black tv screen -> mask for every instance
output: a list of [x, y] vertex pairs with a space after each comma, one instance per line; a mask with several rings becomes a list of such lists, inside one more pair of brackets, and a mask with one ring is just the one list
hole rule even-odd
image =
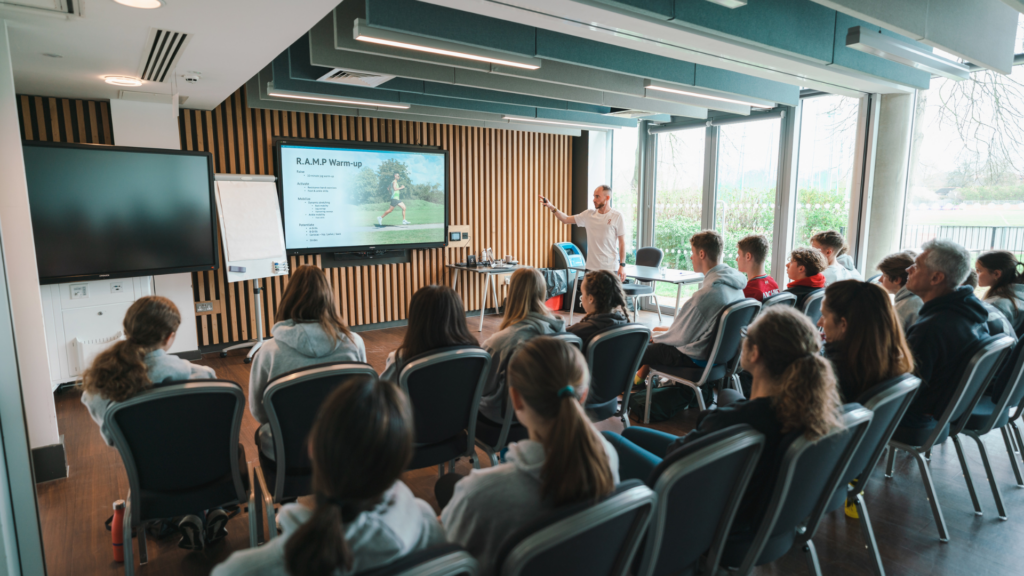
[[30, 206], [40, 282], [46, 284], [79, 280], [141, 276], [215, 269], [218, 265], [212, 160], [210, 153], [138, 148], [25, 142], [23, 147]]
[[294, 254], [440, 247], [446, 245], [448, 222], [448, 152], [439, 148], [340, 141], [279, 139], [275, 141], [275, 156], [287, 251]]

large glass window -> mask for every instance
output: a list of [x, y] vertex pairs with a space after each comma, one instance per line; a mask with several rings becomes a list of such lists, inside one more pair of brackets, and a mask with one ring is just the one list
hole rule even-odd
[[630, 231], [626, 236], [627, 262], [634, 263], [637, 244], [638, 225], [637, 227], [639, 186], [638, 141], [639, 133], [638, 128], [624, 128], [613, 131], [612, 172], [613, 207], [621, 213]]
[[[663, 265], [670, 269], [692, 270], [692, 264], [689, 258], [689, 238], [701, 229], [705, 150], [705, 130], [701, 128], [658, 134], [654, 210], [654, 246], [665, 251]], [[657, 283], [658, 296], [676, 296], [676, 287], [666, 283]], [[694, 285], [683, 286], [684, 293], [688, 295], [697, 289]]]
[[[748, 234], [763, 234], [772, 242], [778, 170], [780, 131], [781, 120], [776, 118], [722, 126], [719, 130], [719, 140], [716, 182], [715, 229], [722, 234], [725, 244], [725, 264], [735, 268], [737, 253], [736, 243]], [[770, 272], [770, 256], [766, 263], [766, 271]]]

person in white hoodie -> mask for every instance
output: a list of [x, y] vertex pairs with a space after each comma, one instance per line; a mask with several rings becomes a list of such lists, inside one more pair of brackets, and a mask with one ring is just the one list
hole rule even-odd
[[1013, 253], [1006, 251], [990, 251], [980, 254], [975, 263], [979, 287], [988, 287], [984, 300], [999, 310], [1009, 320], [1015, 331], [1020, 330], [1024, 321], [1024, 275], [1020, 271], [1022, 264], [1017, 259]]
[[491, 355], [492, 360], [479, 407], [480, 414], [491, 422], [500, 424], [503, 420], [503, 412], [507, 391], [505, 379], [505, 369], [512, 354], [520, 344], [538, 336], [565, 332], [565, 322], [545, 307], [546, 285], [542, 274], [536, 268], [520, 268], [513, 273], [510, 280], [504, 315], [499, 331], [486, 340], [482, 346]]
[[262, 426], [257, 430], [256, 443], [266, 458], [274, 460], [274, 445], [268, 418], [263, 403], [264, 390], [273, 379], [287, 372], [317, 364], [344, 362], [366, 362], [365, 346], [361, 338], [350, 330], [335, 309], [333, 293], [322, 270], [313, 266], [300, 266], [292, 274], [278, 306], [274, 325], [271, 331], [273, 338], [267, 341], [253, 360], [249, 384], [249, 408], [253, 416]]
[[705, 275], [702, 287], [688, 300], [683, 304], [669, 328], [657, 328], [641, 360], [641, 367], [634, 382], [638, 384], [646, 379], [651, 365], [698, 368], [705, 368], [714, 341], [716, 320], [725, 306], [744, 298], [743, 290], [747, 284], [747, 276], [723, 264], [724, 240], [718, 232], [711, 230], [703, 230], [690, 238], [691, 258], [694, 271]]
[[293, 503], [282, 506], [276, 519], [283, 533], [259, 548], [237, 551], [213, 570], [212, 576], [328, 576], [359, 573], [386, 565], [412, 552], [445, 543], [444, 533], [430, 505], [414, 496], [400, 478], [412, 458], [414, 429], [411, 408], [405, 395], [393, 384], [362, 375], [349, 378], [330, 395], [321, 409], [310, 432], [309, 449], [312, 466], [313, 504]]
[[810, 239], [811, 246], [822, 253], [828, 262], [828, 267], [821, 272], [825, 276], [826, 287], [834, 282], [852, 279], [863, 281], [863, 277], [856, 269], [854, 261], [847, 253], [846, 242], [842, 234], [834, 230], [814, 234]]
[[[508, 364], [508, 378], [512, 403], [518, 419], [529, 431], [529, 439], [511, 444], [504, 464], [471, 472], [469, 476], [460, 479], [454, 474], [444, 476], [435, 488], [442, 509], [441, 518], [451, 542], [459, 544], [478, 559], [483, 576], [497, 574], [496, 557], [505, 538], [514, 531], [557, 507], [587, 501], [594, 502], [611, 493], [618, 482], [618, 456], [611, 444], [596, 431], [582, 408], [589, 387], [589, 375], [583, 355], [572, 344], [550, 337], [537, 337], [522, 345]], [[448, 503], [444, 488], [451, 480], [458, 480]]]

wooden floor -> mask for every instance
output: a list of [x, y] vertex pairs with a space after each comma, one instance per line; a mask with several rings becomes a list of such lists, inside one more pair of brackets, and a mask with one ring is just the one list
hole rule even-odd
[[[888, 574], [969, 574], [973, 576], [1021, 573], [1020, 545], [1024, 540], [1024, 489], [1017, 489], [1000, 434], [990, 434], [985, 440], [1010, 518], [1006, 521], [999, 521], [976, 446], [965, 438], [967, 455], [986, 514], [975, 516], [951, 441], [933, 450], [931, 468], [951, 536], [950, 543], [940, 544], [916, 464], [904, 454], [898, 455], [896, 477], [886, 481], [880, 466], [868, 483], [866, 498]], [[106, 446], [80, 399], [80, 391], [74, 390], [58, 394], [56, 405], [60, 432], [64, 435], [71, 477], [39, 485], [38, 492], [48, 573], [52, 575], [118, 574], [122, 566], [111, 561], [110, 535], [102, 524], [111, 513], [111, 503], [127, 494], [127, 480], [117, 451]], [[149, 539], [149, 564], [139, 569], [139, 575], [204, 575], [232, 552], [248, 546], [248, 521], [244, 511], [229, 522], [229, 535], [224, 543], [204, 552], [187, 552], [176, 547], [176, 535], [159, 541]], [[857, 522], [840, 513], [826, 517], [815, 539], [825, 576], [872, 574]], [[383, 369], [386, 355], [400, 343], [404, 327], [362, 332], [369, 362], [378, 370]], [[233, 380], [247, 388], [249, 365], [243, 363], [241, 353], [222, 359], [213, 353], [200, 362], [216, 369], [218, 377]], [[801, 552], [794, 552], [755, 572], [760, 575], [804, 574], [807, 570]], [[407, 473], [404, 479], [418, 496], [436, 506], [432, 490], [436, 469], [425, 469]], [[692, 430], [697, 410], [687, 410], [671, 421], [653, 426], [677, 435]], [[246, 410], [240, 436], [250, 461], [257, 454], [252, 439], [258, 424]], [[498, 317], [486, 317], [481, 341], [498, 329]], [[641, 313], [641, 321], [651, 326], [659, 324], [655, 314]], [[456, 470], [468, 474], [469, 464], [461, 461]], [[622, 425], [610, 421], [600, 427], [613, 430]], [[475, 318], [468, 323], [475, 334], [480, 322]]]

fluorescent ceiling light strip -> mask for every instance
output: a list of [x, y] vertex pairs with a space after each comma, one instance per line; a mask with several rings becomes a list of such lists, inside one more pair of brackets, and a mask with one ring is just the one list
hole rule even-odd
[[273, 97], [304, 100], [361, 106], [390, 108], [399, 109], [408, 109], [411, 105], [401, 104], [389, 104], [376, 102], [352, 100], [320, 96], [312, 96], [300, 95], [275, 91], [270, 91], [267, 95]]
[[355, 39], [357, 40], [401, 48], [466, 59], [491, 63], [508, 66], [526, 69], [535, 70], [540, 68], [539, 66], [473, 54], [396, 41], [360, 34]]
[[900, 64], [935, 74], [957, 81], [969, 79], [970, 73], [968, 66], [940, 56], [921, 46], [910, 43], [858, 26], [849, 28], [846, 40], [846, 47]]
[[650, 89], [693, 97], [725, 102], [749, 106], [755, 108], [769, 109], [775, 106], [769, 105], [742, 100], [716, 96], [695, 92], [661, 86], [654, 84], [650, 84], [645, 87]]
[[572, 127], [589, 129], [610, 130], [615, 130], [617, 126], [581, 123], [566, 121], [540, 119], [536, 118], [519, 117], [504, 115], [503, 119], [513, 122], [518, 122], [537, 123]]

